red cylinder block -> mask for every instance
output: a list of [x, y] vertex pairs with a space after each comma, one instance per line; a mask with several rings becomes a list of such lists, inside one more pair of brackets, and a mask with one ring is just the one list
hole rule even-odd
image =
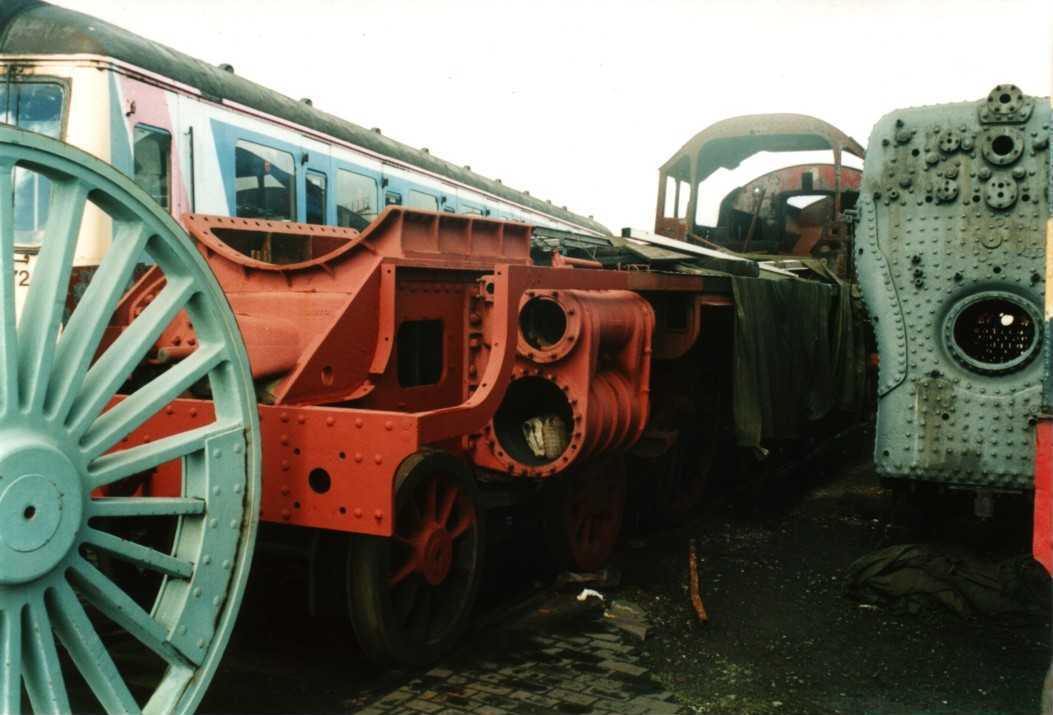
[[594, 454], [627, 449], [639, 439], [648, 418], [650, 354], [655, 318], [650, 304], [634, 292], [611, 290], [527, 290], [520, 303], [517, 357], [512, 381], [495, 416], [476, 443], [473, 459], [481, 466], [523, 476], [550, 476]]

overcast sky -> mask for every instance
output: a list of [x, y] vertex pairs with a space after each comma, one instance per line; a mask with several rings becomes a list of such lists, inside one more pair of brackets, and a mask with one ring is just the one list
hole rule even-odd
[[[584, 214], [591, 214], [611, 228], [653, 226], [658, 167], [694, 134], [715, 121], [735, 115], [765, 112], [800, 112], [824, 118], [865, 144], [875, 120], [894, 108], [982, 98], [996, 83], [1013, 82], [1030, 94], [1049, 96], [1053, 53], [1053, 2], [1049, 0], [968, 1], [904, 0], [841, 2], [836, 0], [592, 2], [537, 0], [504, 3], [493, 0], [455, 2], [394, 0], [52, 0], [58, 4], [94, 15], [204, 60], [232, 63], [238, 74], [296, 98], [311, 97], [315, 106], [440, 156]], [[767, 167], [764, 158], [717, 182], [708, 206], [716, 205], [721, 191], [747, 181]]]

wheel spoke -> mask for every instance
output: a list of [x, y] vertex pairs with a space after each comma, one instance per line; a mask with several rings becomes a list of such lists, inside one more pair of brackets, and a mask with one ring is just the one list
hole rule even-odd
[[55, 345], [66, 302], [70, 274], [88, 191], [86, 186], [74, 180], [53, 181], [48, 218], [31, 285], [18, 323], [18, 375], [22, 407], [32, 413], [39, 411], [42, 407], [55, 354]]
[[13, 412], [18, 408], [17, 381], [17, 353], [14, 272], [14, 195], [12, 178], [13, 164], [3, 161], [0, 165], [0, 409], [4, 415]]
[[439, 526], [445, 526], [448, 522], [452, 514], [455, 503], [459, 495], [459, 490], [454, 484], [448, 484], [439, 515], [438, 522]]
[[21, 711], [22, 651], [22, 613], [23, 607], [19, 607], [0, 611], [0, 661], [3, 665], [0, 675], [0, 712], [4, 715], [14, 715]]
[[42, 599], [30, 602], [26, 611], [27, 620], [23, 643], [25, 648], [23, 655], [25, 685], [34, 713], [52, 713], [63, 715], [71, 712], [51, 624]]
[[203, 499], [172, 497], [174, 498], [150, 497], [102, 497], [94, 499], [89, 503], [88, 510], [89, 517], [132, 517], [155, 516], [183, 516], [204, 514], [206, 505]]
[[162, 553], [156, 550], [93, 528], [87, 528], [83, 538], [89, 543], [113, 556], [143, 568], [176, 578], [189, 579], [193, 573], [193, 564]]
[[388, 584], [389, 588], [394, 587], [403, 581], [408, 577], [416, 570], [415, 559], [415, 553], [411, 555], [396, 572], [389, 577]]
[[67, 323], [56, 352], [55, 370], [48, 387], [45, 410], [60, 421], [64, 421], [99, 345], [111, 315], [130, 280], [138, 258], [141, 254], [151, 233], [144, 224], [126, 222], [119, 225], [111, 247]]
[[88, 471], [88, 488], [92, 490], [108, 485], [132, 475], [147, 471], [176, 458], [183, 457], [204, 449], [208, 440], [231, 430], [241, 428], [228, 422], [216, 423], [186, 431], [151, 442], [101, 456], [95, 459], [90, 465]]
[[169, 281], [161, 292], [92, 366], [85, 377], [81, 392], [74, 400], [67, 423], [73, 436], [79, 437], [86, 431], [172, 320], [184, 306], [193, 292], [194, 285], [190, 280]]
[[141, 711], [130, 691], [75, 593], [68, 583], [63, 582], [51, 592], [55, 632], [69, 653], [74, 663], [106, 711], [112, 715], [120, 713], [137, 713]]
[[129, 633], [149, 649], [174, 666], [188, 667], [188, 660], [167, 638], [166, 629], [113, 582], [87, 561], [81, 558], [74, 561], [72, 575], [75, 585], [92, 604], [108, 618]]
[[81, 444], [88, 459], [94, 459], [110, 448], [202, 378], [224, 359], [224, 346], [220, 344], [199, 345], [193, 353], [139, 389], [98, 418], [81, 440]]
[[429, 521], [437, 522], [438, 498], [438, 478], [434, 476], [428, 480], [425, 493], [424, 518]]
[[451, 539], [455, 540], [469, 530], [475, 522], [475, 513], [469, 509], [462, 517], [455, 527], [449, 530], [449, 534]]

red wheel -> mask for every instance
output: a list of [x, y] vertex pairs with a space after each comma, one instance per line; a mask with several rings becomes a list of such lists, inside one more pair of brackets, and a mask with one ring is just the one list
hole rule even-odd
[[357, 638], [366, 655], [379, 662], [399, 662], [418, 666], [435, 660], [453, 644], [465, 626], [477, 591], [482, 553], [482, 523], [473, 475], [462, 461], [439, 451], [424, 451], [407, 458], [400, 466], [396, 481], [396, 532], [392, 538], [358, 537], [350, 554], [350, 614]]
[[624, 510], [627, 483], [623, 459], [618, 457], [592, 463], [570, 474], [554, 478], [546, 490], [546, 528], [551, 548], [560, 566], [581, 572], [597, 571], [607, 562], [614, 549], [620, 532]]

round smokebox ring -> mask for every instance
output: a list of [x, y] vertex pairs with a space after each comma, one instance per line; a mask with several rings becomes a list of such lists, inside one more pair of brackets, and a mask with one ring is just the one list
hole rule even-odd
[[1042, 313], [1034, 303], [1016, 294], [1004, 291], [984, 291], [961, 298], [950, 309], [944, 319], [941, 333], [944, 347], [953, 358], [970, 371], [988, 375], [1003, 374], [1024, 368], [1041, 350]]
[[522, 356], [539, 363], [550, 363], [562, 359], [572, 350], [580, 333], [580, 311], [570, 309], [563, 301], [558, 292], [548, 295], [528, 292], [524, 297], [519, 313], [518, 322], [517, 352]]
[[[577, 447], [577, 440], [574, 436], [576, 424], [569, 395], [551, 380], [540, 376], [527, 376], [511, 381], [501, 403], [492, 420], [493, 432], [499, 447], [507, 457], [504, 461], [510, 460], [531, 468], [543, 467], [554, 464]], [[555, 416], [562, 420], [568, 433], [567, 444], [560, 454], [550, 458], [536, 455], [529, 445], [523, 429], [524, 423], [534, 418], [545, 418]]]

